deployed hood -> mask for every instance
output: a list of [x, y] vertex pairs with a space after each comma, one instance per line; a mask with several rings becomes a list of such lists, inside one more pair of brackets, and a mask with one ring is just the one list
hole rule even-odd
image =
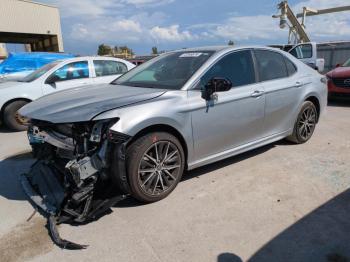
[[155, 98], [162, 95], [165, 91], [161, 89], [144, 88], [104, 84], [102, 85], [94, 85], [71, 89], [45, 96], [23, 107], [19, 112], [22, 115], [29, 118], [56, 123], [69, 123], [89, 121], [97, 115], [106, 111], [130, 105]]
[[328, 73], [326, 74], [329, 76], [333, 78], [345, 78], [350, 77], [350, 67], [339, 67], [334, 69]]

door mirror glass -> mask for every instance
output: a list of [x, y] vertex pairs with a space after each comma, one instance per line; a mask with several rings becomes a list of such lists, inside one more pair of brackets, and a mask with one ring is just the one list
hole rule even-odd
[[230, 90], [232, 87], [232, 83], [228, 79], [219, 77], [215, 77], [211, 79], [210, 79], [206, 85], [205, 86], [203, 91], [202, 92], [202, 98], [206, 100], [210, 100], [212, 99], [212, 95], [217, 92], [224, 92]]
[[60, 80], [58, 76], [54, 74], [50, 76], [46, 79], [45, 83], [51, 85], [55, 84], [56, 82]]

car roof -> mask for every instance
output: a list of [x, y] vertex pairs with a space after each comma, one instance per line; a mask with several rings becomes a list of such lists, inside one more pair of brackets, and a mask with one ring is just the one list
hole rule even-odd
[[206, 46], [200, 47], [186, 48], [172, 51], [175, 52], [182, 52], [186, 51], [193, 52], [214, 51], [212, 52], [227, 51], [233, 50], [250, 49], [260, 49], [275, 50], [273, 51], [279, 50], [278, 48], [274, 48], [266, 46], [250, 45], [235, 46], [231, 46], [225, 45], [227, 46]]
[[62, 62], [72, 62], [84, 60], [94, 59], [103, 60], [120, 61], [131, 63], [124, 59], [111, 57], [99, 56], [79, 56], [81, 57], [76, 57], [62, 60]]

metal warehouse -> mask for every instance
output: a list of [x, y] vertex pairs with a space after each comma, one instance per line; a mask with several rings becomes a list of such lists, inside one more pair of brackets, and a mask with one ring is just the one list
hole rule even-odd
[[16, 43], [27, 44], [27, 49], [34, 51], [48, 51], [63, 52], [63, 44], [61, 31], [60, 16], [58, 8], [56, 7], [30, 1], [22, 0], [1, 0], [0, 9], [0, 43]]

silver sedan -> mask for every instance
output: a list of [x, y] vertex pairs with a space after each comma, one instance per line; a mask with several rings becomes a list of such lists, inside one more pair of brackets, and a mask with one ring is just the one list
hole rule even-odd
[[[73, 209], [69, 216], [79, 216], [79, 221], [88, 216], [90, 211], [86, 206], [86, 201], [94, 201], [99, 192], [104, 192], [112, 185], [112, 190], [128, 194], [143, 202], [153, 202], [163, 199], [173, 191], [182, 177], [183, 172], [286, 138], [296, 143], [304, 143], [311, 138], [327, 100], [327, 79], [286, 52], [266, 47], [204, 47], [170, 52], [157, 57], [127, 73], [110, 84], [72, 89], [43, 97], [24, 107], [20, 112], [22, 120], [30, 125], [29, 138], [39, 162], [44, 168], [34, 167], [27, 178], [28, 184], [37, 189], [39, 195], [48, 194], [43, 183], [37, 183], [42, 175], [53, 173], [56, 178], [51, 184], [57, 183], [56, 198], [50, 204], [52, 213]], [[85, 196], [90, 189], [94, 192], [90, 199]], [[75, 206], [65, 206], [74, 201]], [[45, 197], [46, 201], [50, 201], [50, 197]], [[61, 197], [57, 198], [58, 191]]]

